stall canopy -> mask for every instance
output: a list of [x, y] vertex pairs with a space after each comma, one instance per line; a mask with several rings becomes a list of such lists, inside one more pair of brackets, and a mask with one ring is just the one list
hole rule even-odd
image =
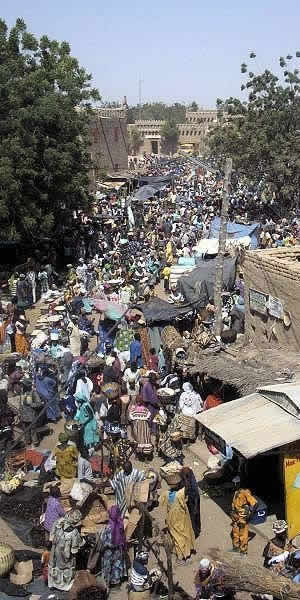
[[153, 187], [149, 185], [145, 185], [137, 190], [136, 194], [135, 192], [134, 200], [137, 200], [142, 201], [152, 197], [159, 191]]
[[[251, 237], [251, 249], [257, 248], [258, 244], [257, 235], [257, 231], [260, 226], [260, 223], [253, 223], [250, 225], [246, 225], [234, 222], [229, 222], [227, 225], [227, 238], [231, 238], [236, 239], [247, 236]], [[209, 236], [210, 239], [219, 237], [220, 223], [220, 217], [216, 217], [212, 220], [211, 224]]]
[[[198, 308], [202, 308], [206, 306], [210, 298], [214, 297], [214, 293], [216, 274], [216, 259], [206, 260], [197, 259], [197, 267], [192, 270], [189, 274], [182, 277], [178, 280], [178, 286], [179, 290], [184, 297], [186, 301]], [[224, 262], [223, 281], [228, 291], [232, 290], [235, 282], [236, 262], [236, 258], [226, 258]]]
[[143, 176], [139, 178], [139, 184], [142, 185], [147, 184], [151, 185], [156, 184], [160, 184], [165, 185], [172, 180], [173, 176], [174, 176], [172, 172], [168, 174], [163, 176]]
[[142, 304], [135, 305], [134, 308], [138, 308], [143, 314], [146, 322], [149, 325], [156, 322], [170, 322], [182, 318], [193, 310], [193, 308], [190, 304], [186, 304], [178, 306], [173, 305], [165, 301], [158, 298], [154, 298], [154, 299]]
[[246, 458], [250, 459], [265, 452], [294, 442], [300, 439], [300, 421], [299, 400], [295, 401], [300, 393], [300, 384], [283, 384], [276, 386], [270, 386], [266, 388], [259, 388], [256, 393], [223, 404], [197, 415], [196, 419], [208, 430], [217, 447], [224, 447], [224, 442], [233, 448]]

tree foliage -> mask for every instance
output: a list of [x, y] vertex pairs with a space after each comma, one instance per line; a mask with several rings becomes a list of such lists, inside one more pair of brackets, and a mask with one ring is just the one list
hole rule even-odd
[[141, 134], [139, 130], [135, 127], [131, 127], [129, 130], [129, 151], [134, 154], [138, 154], [138, 152], [143, 143], [143, 139]]
[[90, 87], [91, 77], [71, 55], [69, 43], [65, 42], [60, 43], [45, 36], [38, 40], [27, 29], [23, 19], [18, 19], [10, 31], [4, 21], [0, 20], [0, 227], [0, 238], [33, 241], [45, 236], [51, 236], [70, 218], [74, 209], [86, 207], [88, 200], [88, 173], [90, 166], [87, 137], [87, 125], [91, 107], [91, 101], [99, 99], [98, 92]]
[[[242, 73], [247, 73], [247, 80], [240, 88], [247, 93], [246, 101], [231, 97], [225, 101], [218, 99], [217, 106], [219, 113], [219, 125], [211, 131], [209, 142], [211, 156], [216, 157], [220, 165], [224, 163], [225, 157], [232, 157], [233, 165], [237, 172], [244, 175], [249, 181], [254, 182], [264, 181], [272, 186], [278, 200], [291, 202], [298, 194], [300, 179], [300, 83], [299, 72], [297, 68], [287, 68], [287, 61], [292, 61], [293, 57], [289, 54], [285, 57], [279, 57], [279, 65], [282, 70], [277, 75], [267, 69], [262, 73], [255, 74], [253, 70], [248, 71], [247, 63], [242, 63], [241, 68]], [[255, 59], [255, 53], [251, 51], [250, 58]], [[296, 51], [296, 59], [300, 56]]]
[[176, 123], [173, 121], [166, 121], [163, 125], [161, 129], [160, 133], [162, 137], [162, 148], [164, 152], [172, 154], [176, 152], [178, 143], [179, 135], [180, 133]]
[[193, 102], [189, 105], [188, 109], [192, 111], [198, 111], [199, 109], [199, 107], [196, 101], [191, 101]]
[[185, 121], [186, 108], [184, 104], [180, 103], [175, 103], [171, 105], [168, 105], [162, 102], [154, 102], [152, 103], [147, 103], [143, 104], [141, 108], [139, 106], [135, 106], [129, 107], [128, 114], [128, 123], [133, 123], [137, 120], [139, 120], [141, 114], [141, 119], [146, 120], [159, 120], [172, 121], [176, 123], [184, 123]]

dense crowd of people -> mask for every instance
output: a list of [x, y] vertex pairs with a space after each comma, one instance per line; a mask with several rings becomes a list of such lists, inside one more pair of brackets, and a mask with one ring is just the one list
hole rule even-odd
[[[39, 449], [43, 438], [53, 445], [50, 429], [61, 431], [56, 442], [39, 464], [39, 483], [47, 494], [41, 520], [45, 545], [43, 576], [50, 590], [71, 591], [74, 598], [105, 598], [112, 587], [128, 581], [129, 598], [143, 591], [145, 600], [163, 575], [158, 569], [148, 569], [149, 550], [147, 526], [152, 511], [159, 503], [178, 564], [187, 564], [196, 551], [196, 541], [201, 533], [200, 498], [199, 489], [193, 470], [186, 463], [186, 449], [200, 434], [196, 414], [222, 404], [222, 391], [217, 385], [204, 395], [196, 379], [188, 378], [183, 370], [174, 370], [162, 344], [160, 327], [148, 327], [142, 308], [159, 297], [179, 306], [186, 300], [170, 280], [172, 266], [182, 257], [187, 262], [195, 256], [197, 243], [208, 237], [212, 219], [220, 214], [222, 183], [216, 175], [197, 172], [181, 162], [159, 162], [155, 157], [146, 157], [147, 175], [157, 177], [171, 176], [155, 197], [141, 205], [130, 196], [123, 195], [101, 198], [92, 216], [77, 215], [87, 233], [77, 240], [76, 253], [66, 235], [66, 270], [62, 272], [46, 257], [32, 257], [9, 277], [9, 294], [1, 300], [0, 351], [2, 355], [0, 389], [0, 424], [1, 476], [9, 486], [5, 460], [11, 448], [29, 446]], [[232, 548], [245, 556], [248, 549], [248, 523], [257, 503], [250, 491], [242, 487], [232, 454], [222, 455], [206, 440], [212, 454], [217, 455], [225, 477], [237, 485], [232, 508]], [[289, 220], [265, 217], [259, 231], [258, 244], [262, 248], [296, 244], [299, 234], [297, 214]], [[106, 485], [113, 500], [104, 503], [107, 516], [104, 526], [99, 526], [82, 570], [78, 569], [78, 559], [87, 543], [81, 530], [86, 514], [86, 502], [92, 495], [102, 499]], [[197, 598], [209, 598], [218, 592], [225, 594], [218, 569], [210, 559], [202, 557], [195, 581]], [[230, 214], [245, 224], [257, 208], [257, 199], [241, 184], [232, 192]], [[145, 482], [148, 486], [146, 498], [139, 502], [145, 512], [133, 538], [128, 538], [128, 526], [134, 507], [129, 491]], [[230, 308], [231, 328], [243, 313], [244, 283], [241, 272], [237, 279]], [[285, 542], [271, 541], [263, 554], [267, 567], [287, 560]], [[164, 470], [165, 486], [160, 490], [160, 476], [153, 464], [154, 457]], [[286, 532], [285, 522], [278, 522], [276, 536]], [[207, 308], [214, 314], [213, 299]], [[94, 576], [102, 573], [102, 583]], [[68, 507], [61, 501], [67, 497]], [[128, 552], [131, 543], [134, 555]], [[23, 432], [19, 437], [17, 424]], [[62, 483], [67, 490], [62, 494]]]

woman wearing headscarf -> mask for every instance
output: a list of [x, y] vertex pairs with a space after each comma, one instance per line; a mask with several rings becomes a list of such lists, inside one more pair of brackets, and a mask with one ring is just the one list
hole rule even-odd
[[53, 456], [55, 457], [56, 461], [56, 474], [59, 478], [64, 479], [71, 479], [75, 478], [77, 473], [78, 457], [78, 452], [77, 448], [74, 444], [68, 440], [68, 436], [65, 432], [61, 432], [58, 437], [58, 443], [53, 452]]
[[161, 497], [162, 501], [162, 506], [166, 506], [167, 510], [166, 519], [166, 525], [174, 545], [176, 554], [179, 561], [188, 559], [195, 548], [195, 538], [191, 520], [187, 504], [187, 499], [185, 490], [183, 486], [180, 477], [178, 483], [174, 483], [169, 491], [163, 492]]
[[88, 564], [88, 568], [92, 570], [96, 569], [100, 557], [101, 570], [102, 574], [108, 589], [113, 585], [117, 585], [121, 583], [123, 579], [127, 577], [126, 552], [126, 539], [124, 529], [124, 524], [119, 507], [114, 504], [109, 510], [109, 519], [108, 523], [102, 532], [98, 534], [96, 545], [90, 556]]
[[196, 422], [195, 418], [196, 414], [203, 410], [203, 402], [201, 397], [193, 388], [192, 384], [186, 381], [183, 385], [183, 391], [180, 396], [179, 400], [180, 420], [180, 428], [184, 439], [194, 440], [196, 436]]
[[82, 381], [83, 385], [78, 387], [79, 379], [78, 381], [76, 391], [74, 395], [78, 409], [74, 418], [82, 425], [83, 431], [83, 443], [86, 448], [91, 448], [98, 444], [100, 438], [98, 428], [98, 426], [93, 407], [90, 401], [90, 395], [88, 381], [92, 381], [83, 376]]
[[103, 382], [104, 384], [113, 382], [118, 383], [120, 382], [120, 378], [113, 366], [116, 360], [114, 356], [107, 356], [105, 363], [105, 366], [103, 370]]
[[15, 342], [16, 352], [26, 357], [29, 352], [29, 345], [28, 341], [26, 337], [26, 319], [24, 315], [21, 315], [17, 321], [16, 319], [15, 326], [16, 330], [15, 337]]
[[136, 454], [143, 456], [147, 456], [151, 457], [153, 453], [153, 446], [151, 442], [151, 429], [150, 424], [151, 414], [149, 410], [145, 405], [141, 396], [137, 396], [136, 400], [136, 404], [132, 406], [129, 410], [129, 419], [132, 424], [132, 434], [134, 439], [137, 443]]
[[151, 423], [159, 410], [159, 400], [157, 394], [157, 375], [151, 371], [148, 377], [148, 381], [143, 385], [142, 394], [143, 399], [144, 403], [149, 410], [151, 414]]
[[196, 538], [198, 537], [201, 531], [200, 499], [199, 489], [197, 483], [195, 476], [192, 470], [188, 467], [183, 467], [181, 471], [181, 476], [185, 489], [186, 496], [187, 500], [187, 504], [191, 520], [194, 533]]
[[48, 587], [66, 591], [71, 589], [75, 577], [76, 567], [76, 555], [85, 543], [80, 534], [79, 530], [82, 516], [80, 510], [72, 510], [63, 517], [56, 520], [50, 534], [50, 540], [52, 543], [50, 558], [48, 566]]

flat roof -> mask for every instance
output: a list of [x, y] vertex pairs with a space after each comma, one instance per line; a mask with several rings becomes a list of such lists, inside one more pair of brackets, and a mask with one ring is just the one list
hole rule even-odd
[[269, 450], [300, 440], [300, 420], [293, 416], [273, 402], [257, 392], [242, 398], [225, 403], [196, 415], [196, 420], [231, 446], [247, 459], [252, 458]]

